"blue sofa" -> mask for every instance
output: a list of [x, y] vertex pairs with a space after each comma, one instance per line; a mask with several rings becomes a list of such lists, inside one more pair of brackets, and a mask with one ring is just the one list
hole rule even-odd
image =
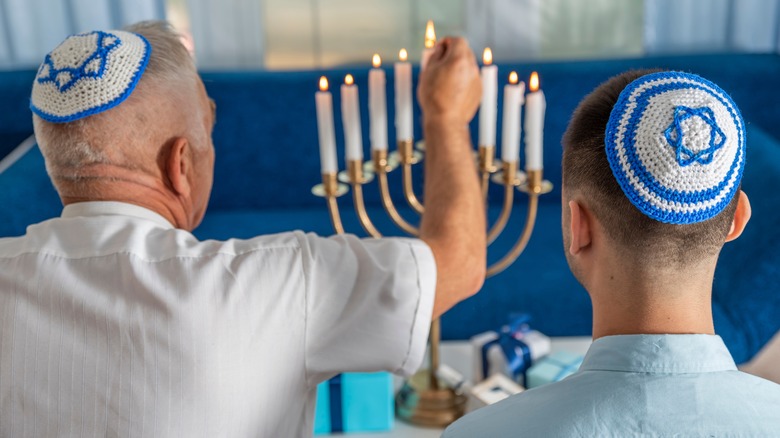
[[[476, 333], [502, 325], [513, 312], [531, 313], [534, 327], [552, 336], [590, 335], [592, 310], [586, 293], [569, 272], [563, 253], [560, 226], [560, 140], [571, 114], [581, 98], [610, 76], [631, 68], [659, 67], [695, 72], [721, 85], [737, 101], [747, 122], [748, 159], [743, 186], [752, 199], [754, 218], [742, 238], [724, 248], [715, 280], [713, 308], [716, 328], [738, 362], [748, 361], [780, 328], [780, 217], [774, 207], [780, 205], [780, 106], [780, 56], [726, 54], [679, 57], [499, 65], [499, 77], [504, 78], [514, 69], [524, 78], [533, 70], [539, 70], [548, 105], [545, 127], [545, 177], [555, 184], [554, 192], [542, 198], [537, 226], [526, 251], [509, 270], [487, 281], [482, 292], [455, 307], [442, 318], [444, 339], [464, 339]], [[300, 229], [328, 236], [332, 232], [324, 202], [310, 194], [310, 188], [320, 180], [314, 98], [318, 77], [324, 73], [335, 85], [350, 71], [361, 88], [365, 146], [368, 154], [367, 66], [317, 72], [226, 72], [202, 74], [208, 91], [218, 105], [218, 120], [214, 134], [217, 155], [214, 187], [207, 216], [194, 234], [203, 239], [247, 238], [254, 235]], [[58, 215], [61, 205], [47, 178], [40, 153], [35, 147], [0, 176], [0, 236], [22, 235], [27, 225]], [[26, 102], [34, 71], [0, 72], [3, 111], [0, 121], [0, 154], [32, 130]], [[492, 262], [509, 250], [522, 226], [527, 199], [520, 195], [504, 236], [489, 249]], [[379, 229], [389, 235], [400, 235], [383, 211], [374, 182], [365, 188], [369, 213]], [[346, 229], [356, 233], [362, 233], [349, 196], [338, 199]], [[493, 220], [498, 214], [502, 193], [501, 186], [491, 187], [489, 215]], [[400, 192], [400, 176], [398, 170], [389, 176], [397, 206], [406, 206]], [[342, 145], [338, 93], [334, 93], [338, 143]], [[417, 189], [421, 194], [422, 166], [414, 166]], [[400, 208], [402, 215], [417, 220], [409, 208]], [[392, 83], [392, 69], [388, 69], [388, 89]], [[420, 135], [419, 112], [414, 132]], [[476, 122], [472, 126], [476, 139]]]

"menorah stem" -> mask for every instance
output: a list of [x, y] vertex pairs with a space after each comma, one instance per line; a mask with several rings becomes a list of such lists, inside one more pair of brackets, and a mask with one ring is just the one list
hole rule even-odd
[[413, 189], [412, 174], [412, 166], [414, 162], [413, 140], [409, 139], [410, 140], [402, 140], [398, 142], [398, 149], [400, 161], [402, 165], [403, 187], [404, 194], [409, 204], [417, 213], [422, 214], [424, 213], [424, 207], [417, 197]]
[[376, 238], [382, 237], [381, 233], [377, 230], [370, 219], [366, 210], [363, 196], [362, 187], [365, 181], [363, 175], [363, 165], [362, 160], [350, 160], [348, 163], [348, 175], [352, 186], [354, 207], [358, 216], [361, 225], [364, 229], [371, 237]]
[[430, 347], [429, 351], [430, 355], [430, 388], [434, 390], [439, 390], [439, 384], [437, 376], [437, 372], [440, 364], [440, 319], [438, 318], [433, 320], [431, 324], [429, 337], [430, 339]]
[[507, 223], [512, 211], [515, 188], [519, 182], [516, 177], [518, 164], [515, 160], [515, 162], [503, 162], [503, 174], [505, 191], [502, 209], [499, 216], [496, 221], [490, 229], [487, 236], [487, 244], [493, 243], [498, 236], [502, 233]]
[[385, 209], [394, 223], [405, 232], [413, 236], [419, 236], [419, 229], [408, 223], [398, 212], [391, 198], [387, 176], [387, 152], [383, 150], [376, 150], [373, 155], [373, 159], [378, 179], [382, 202]]
[[542, 191], [542, 170], [535, 170], [533, 171], [528, 171], [528, 188], [529, 202], [525, 226], [520, 237], [511, 250], [501, 259], [493, 265], [487, 268], [486, 277], [491, 277], [501, 272], [511, 265], [520, 255], [526, 247], [534, 228], [538, 207], [538, 198]]
[[337, 200], [338, 182], [336, 173], [326, 173], [322, 175], [323, 187], [328, 208], [331, 221], [336, 234], [344, 234], [344, 230], [339, 211]]

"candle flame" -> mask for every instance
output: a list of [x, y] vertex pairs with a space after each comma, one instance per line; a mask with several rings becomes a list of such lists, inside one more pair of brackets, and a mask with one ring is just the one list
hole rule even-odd
[[379, 68], [381, 65], [381, 58], [378, 54], [374, 54], [372, 58], [372, 64], [374, 68]]
[[539, 78], [538, 73], [534, 71], [531, 75], [530, 77], [529, 84], [529, 88], [531, 92], [536, 92], [539, 88]]
[[319, 89], [322, 91], [327, 91], [328, 89], [328, 81], [326, 77], [324, 76], [322, 76], [319, 81]]
[[514, 71], [512, 71], [509, 76], [509, 82], [512, 84], [517, 84], [518, 82], [518, 74]]
[[402, 48], [399, 52], [399, 57], [400, 61], [405, 62], [407, 61], [408, 57], [408, 53], [406, 49], [404, 48]]
[[345, 84], [348, 85], [353, 85], [354, 83], [354, 79], [352, 75], [351, 74], [347, 74], [345, 77]]
[[436, 43], [436, 37], [433, 20], [428, 20], [426, 25], [425, 34], [425, 40], [424, 42], [425, 48], [433, 48]]
[[484, 49], [483, 54], [483, 64], [486, 65], [491, 65], [493, 61], [493, 56], [492, 51], [489, 47]]

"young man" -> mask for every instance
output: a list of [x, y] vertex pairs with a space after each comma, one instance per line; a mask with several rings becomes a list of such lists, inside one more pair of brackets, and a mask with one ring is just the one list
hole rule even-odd
[[711, 310], [711, 290], [717, 258], [724, 243], [739, 237], [751, 214], [747, 196], [739, 188], [745, 157], [745, 134], [740, 112], [723, 89], [697, 76], [680, 72], [627, 72], [604, 83], [582, 101], [572, 119], [563, 140], [563, 230], [566, 255], [572, 272], [588, 291], [593, 303], [593, 343], [579, 371], [563, 381], [533, 389], [478, 411], [453, 424], [444, 434], [446, 438], [509, 436], [775, 436], [780, 430], [780, 385], [740, 372], [720, 338], [714, 332]]

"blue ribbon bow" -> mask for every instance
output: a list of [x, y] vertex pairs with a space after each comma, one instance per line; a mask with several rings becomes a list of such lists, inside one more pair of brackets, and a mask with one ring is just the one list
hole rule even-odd
[[512, 317], [509, 324], [497, 331], [498, 336], [495, 340], [488, 342], [482, 346], [481, 354], [483, 378], [487, 378], [489, 369], [488, 358], [488, 353], [491, 347], [495, 345], [499, 345], [507, 361], [507, 366], [515, 381], [521, 374], [525, 379], [525, 373], [532, 363], [531, 354], [529, 346], [524, 342], [515, 337], [515, 333], [527, 331], [528, 327], [527, 323], [531, 318], [525, 314], [520, 314]]

